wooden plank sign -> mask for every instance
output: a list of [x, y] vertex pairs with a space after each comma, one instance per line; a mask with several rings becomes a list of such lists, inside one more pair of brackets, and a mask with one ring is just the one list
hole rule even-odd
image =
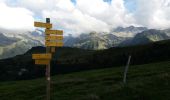
[[45, 32], [47, 35], [49, 34], [62, 35], [63, 35], [63, 30], [52, 30], [46, 29]]
[[35, 63], [35, 64], [42, 65], [46, 65], [50, 64], [50, 60], [37, 60], [36, 58]]
[[52, 28], [52, 24], [48, 23], [36, 22], [34, 22], [34, 26], [37, 27]]
[[46, 36], [45, 39], [48, 40], [63, 40], [63, 36]]
[[53, 56], [49, 53], [45, 54], [32, 54], [32, 59], [51, 59], [52, 57]]
[[52, 42], [46, 41], [45, 44], [45, 46], [51, 46], [58, 47], [62, 47], [63, 46], [63, 42]]

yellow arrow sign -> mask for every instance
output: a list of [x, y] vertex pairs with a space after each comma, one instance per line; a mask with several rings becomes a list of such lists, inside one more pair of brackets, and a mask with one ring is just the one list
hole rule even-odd
[[50, 60], [35, 60], [35, 64], [42, 65], [46, 65], [50, 64]]
[[52, 42], [46, 41], [45, 44], [47, 46], [53, 46], [56, 47], [54, 46], [58, 47], [62, 47], [63, 46], [63, 42]]
[[45, 32], [47, 34], [54, 34], [59, 35], [63, 35], [63, 31], [61, 30], [52, 30], [46, 29]]
[[34, 22], [34, 26], [37, 27], [52, 28], [52, 24], [48, 23], [36, 22]]
[[52, 57], [53, 56], [49, 53], [45, 54], [32, 54], [32, 59], [51, 59]]
[[63, 40], [63, 36], [46, 36], [45, 39], [48, 40]]

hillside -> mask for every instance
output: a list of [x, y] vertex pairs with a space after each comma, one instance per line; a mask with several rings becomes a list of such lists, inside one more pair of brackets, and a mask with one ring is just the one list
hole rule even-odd
[[[78, 72], [70, 74], [61, 75], [53, 76], [52, 79], [52, 100], [169, 100], [170, 98], [169, 93], [170, 95], [170, 61], [166, 62], [164, 62], [141, 65], [131, 66], [130, 67], [128, 74], [127, 85], [123, 87], [122, 81], [122, 77], [124, 68], [122, 67], [111, 68], [82, 72]], [[45, 80], [46, 79], [43, 78], [34, 80], [17, 81], [1, 82], [0, 85], [0, 99], [3, 100], [16, 100], [43, 100], [45, 97]]]
[[[120, 66], [125, 65], [127, 61], [128, 56], [131, 55], [132, 57], [131, 65], [135, 65], [144, 64], [153, 62], [168, 61], [170, 60], [170, 40], [166, 40], [164, 41], [163, 41], [152, 43], [145, 45], [136, 46], [124, 47], [118, 47], [112, 48], [105, 50], [93, 51], [95, 50], [85, 50], [81, 49], [64, 47], [62, 48], [57, 48], [56, 51], [58, 51], [54, 54], [54, 58], [52, 61], [52, 65], [51, 63], [52, 68], [51, 73], [52, 71], [52, 75], [67, 73], [78, 71], [81, 71], [95, 69], [106, 68]], [[15, 57], [7, 59], [1, 60], [0, 61], [0, 81], [12, 80], [31, 79], [44, 76], [45, 71], [45, 67], [41, 66], [35, 65], [33, 60], [32, 59], [32, 53], [41, 53], [45, 52], [45, 48], [43, 47], [35, 47], [31, 49], [28, 52], [23, 55], [19, 55]], [[8, 76], [8, 78], [5, 77]]]
[[140, 27], [130, 26], [128, 27], [118, 27], [112, 30], [111, 33], [119, 37], [127, 37], [125, 38], [129, 37], [133, 37], [137, 34], [143, 31], [145, 31], [149, 29], [145, 27]]
[[44, 37], [41, 30], [30, 31], [18, 34], [12, 33], [1, 33], [1, 29], [0, 32], [0, 59], [5, 59], [11, 57], [13, 57], [20, 54], [23, 54], [33, 47], [38, 46], [43, 46]]
[[150, 30], [142, 31], [142, 32], [135, 35], [134, 38], [130, 39], [128, 39], [119, 44], [119, 46], [124, 46], [137, 45], [141, 45], [150, 43], [158, 41], [170, 39], [170, 38], [167, 33], [168, 32], [165, 32], [161, 30], [149, 29]]
[[64, 39], [64, 45], [66, 46], [80, 48], [92, 50], [97, 50], [108, 49], [108, 48], [117, 46], [118, 44], [127, 39], [128, 38], [122, 37], [118, 37], [110, 33], [104, 32], [105, 33], [90, 32], [89, 34], [87, 33], [82, 34], [76, 37], [70, 36], [72, 35], [68, 36], [65, 36]]

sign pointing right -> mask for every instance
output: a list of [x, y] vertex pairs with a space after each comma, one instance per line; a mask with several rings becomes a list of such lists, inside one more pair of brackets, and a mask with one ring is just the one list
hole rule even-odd
[[61, 30], [52, 30], [46, 29], [45, 32], [47, 35], [49, 34], [62, 35], [63, 35], [63, 31]]

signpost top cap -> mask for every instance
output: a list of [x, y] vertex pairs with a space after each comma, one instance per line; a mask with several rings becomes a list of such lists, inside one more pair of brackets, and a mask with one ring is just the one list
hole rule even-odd
[[50, 23], [50, 18], [46, 18], [46, 22], [49, 23]]

